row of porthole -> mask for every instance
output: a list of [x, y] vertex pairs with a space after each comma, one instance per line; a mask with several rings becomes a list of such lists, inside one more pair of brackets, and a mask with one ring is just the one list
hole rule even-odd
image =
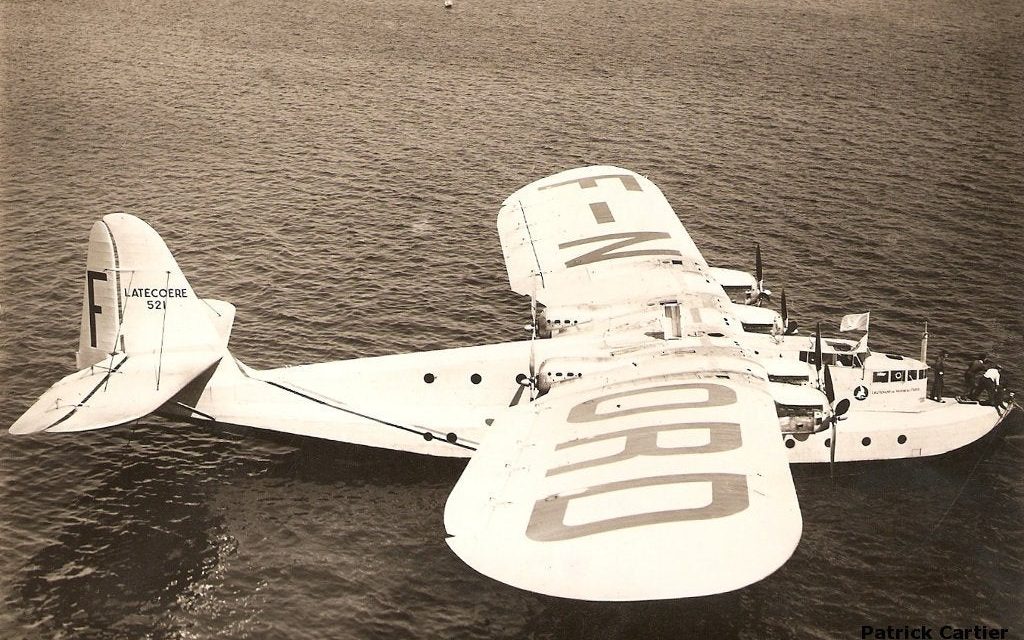
[[[436, 381], [437, 377], [432, 373], [426, 373], [423, 377], [424, 383], [430, 384]], [[480, 384], [482, 381], [482, 376], [477, 373], [473, 373], [470, 377], [470, 381], [474, 384]]]
[[[787, 448], [794, 448], [796, 445], [796, 440], [791, 438], [787, 438], [786, 443]], [[861, 441], [862, 446], [868, 447], [872, 442], [870, 437], [864, 437]], [[901, 434], [897, 439], [898, 444], [905, 444], [907, 441], [907, 437]], [[831, 438], [826, 438], [823, 445], [827, 448], [831, 448]]]

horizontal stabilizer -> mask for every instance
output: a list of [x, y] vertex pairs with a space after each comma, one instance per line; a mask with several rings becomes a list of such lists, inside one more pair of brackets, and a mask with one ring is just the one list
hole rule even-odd
[[103, 362], [67, 376], [52, 386], [10, 429], [11, 434], [26, 434], [44, 431], [67, 432], [97, 429], [126, 423], [152, 413], [177, 393], [194, 378], [218, 362], [221, 356], [215, 352], [195, 352], [191, 353], [164, 354], [162, 361], [152, 355], [130, 356], [118, 353]]

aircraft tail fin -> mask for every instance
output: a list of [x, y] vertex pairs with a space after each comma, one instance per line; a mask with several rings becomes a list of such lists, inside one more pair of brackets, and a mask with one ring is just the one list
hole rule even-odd
[[84, 286], [79, 348], [77, 355], [78, 371], [55, 384], [9, 429], [13, 433], [87, 430], [122, 424], [154, 412], [195, 378], [216, 364], [224, 355], [235, 308], [223, 302], [212, 304], [197, 297], [159, 235], [146, 223], [130, 214], [109, 214], [93, 225], [90, 235]]

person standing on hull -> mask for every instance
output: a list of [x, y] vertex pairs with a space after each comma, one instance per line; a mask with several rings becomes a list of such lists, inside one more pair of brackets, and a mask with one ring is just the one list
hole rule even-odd
[[943, 402], [942, 397], [944, 382], [944, 364], [947, 353], [945, 350], [941, 350], [933, 366], [934, 376], [934, 380], [929, 398], [937, 402]]
[[1000, 398], [1001, 382], [1000, 369], [992, 363], [986, 360], [986, 369], [978, 378], [979, 382], [975, 390], [976, 398], [980, 403], [981, 392], [987, 393], [988, 400], [992, 405], [998, 407], [1000, 403]]
[[988, 353], [983, 353], [974, 361], [969, 366], [964, 375], [964, 382], [965, 386], [964, 397], [968, 399], [975, 400], [975, 395], [978, 390], [979, 384], [979, 378], [988, 367], [986, 361], [988, 357]]

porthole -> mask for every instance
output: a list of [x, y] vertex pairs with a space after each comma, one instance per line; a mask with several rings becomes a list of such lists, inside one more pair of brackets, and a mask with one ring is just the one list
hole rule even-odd
[[907, 441], [907, 437], [904, 435], [900, 435], [897, 440], [900, 445], [905, 444]]
[[427, 441], [431, 441], [434, 437], [432, 433], [428, 432], [424, 432], [423, 434], [423, 438]]
[[452, 443], [456, 443], [458, 438], [456, 434], [452, 432], [451, 432], [446, 435], [446, 438], [447, 442]]
[[831, 438], [826, 438], [824, 442], [825, 447], [827, 448], [831, 448]]
[[786, 442], [786, 447], [791, 449], [795, 447], [796, 445], [796, 441], [792, 439], [787, 439]]
[[868, 446], [872, 443], [870, 437], [864, 437], [861, 442], [863, 446]]
[[429, 384], [434, 382], [436, 378], [434, 374], [430, 373], [426, 373], [423, 377], [424, 382], [425, 382]]
[[482, 377], [477, 373], [475, 373], [471, 375], [470, 380], [473, 384], [478, 384], [482, 381]]

